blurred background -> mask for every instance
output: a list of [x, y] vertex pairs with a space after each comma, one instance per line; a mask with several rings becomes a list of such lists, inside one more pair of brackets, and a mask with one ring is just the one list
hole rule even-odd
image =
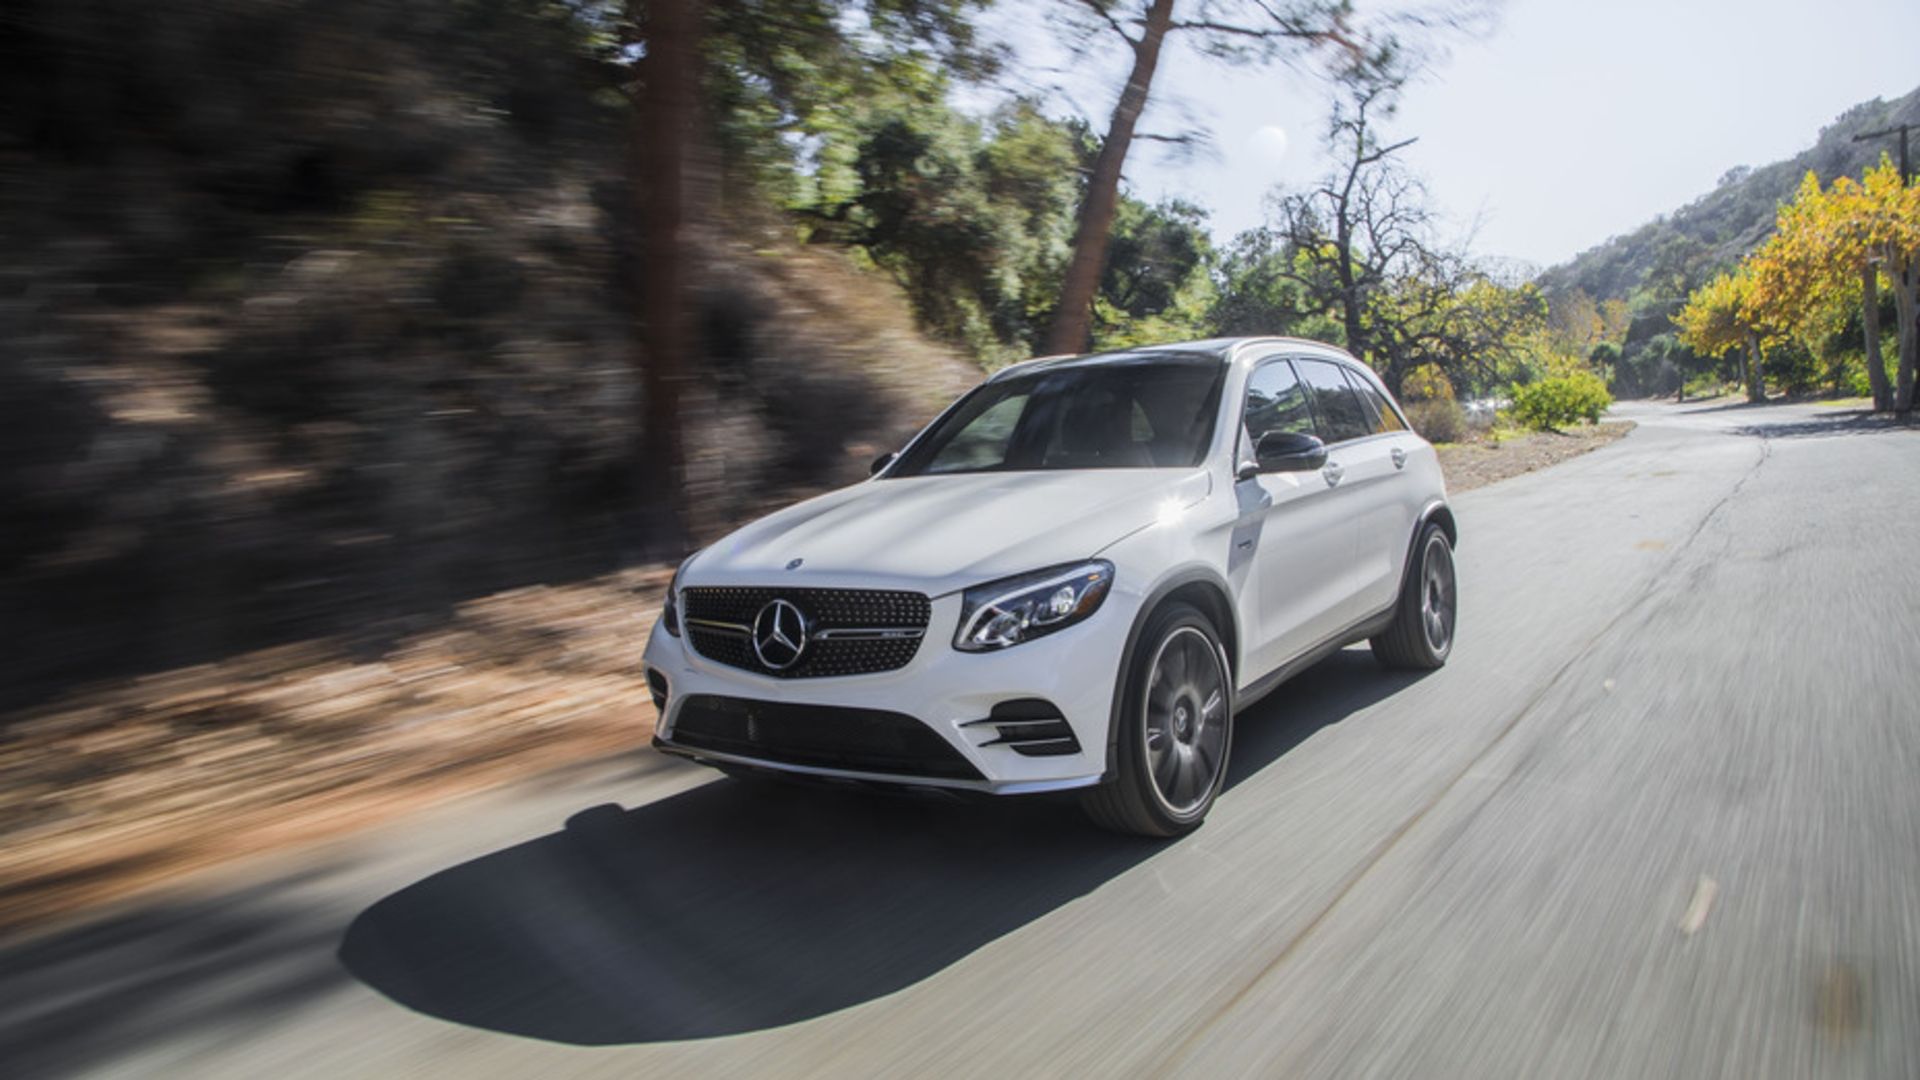
[[[661, 587], [686, 551], [765, 509], [853, 480], [988, 370], [1031, 355], [1242, 333], [1292, 333], [1341, 343], [1385, 373], [1435, 441], [1474, 444], [1534, 422], [1498, 413], [1514, 385], [1554, 385], [1571, 403], [1533, 426], [1595, 421], [1613, 394], [1714, 392], [1745, 374], [1740, 352], [1695, 352], [1670, 321], [1685, 299], [1754, 243], [1803, 171], [1857, 173], [1883, 150], [1852, 135], [1917, 112], [1915, 96], [1857, 106], [1821, 136], [1811, 159], [1729, 175], [1685, 213], [1555, 271], [1479, 254], [1402, 154], [1421, 134], [1393, 124], [1397, 107], [1455, 51], [1494, 32], [1498, 6], [1079, 0], [993, 5], [987, 0], [4, 0], [0, 14], [0, 652], [0, 931], [132, 890], [217, 858], [341, 829], [458, 786], [645, 743], [649, 712], [637, 662]], [[1312, 107], [1292, 138], [1311, 164], [1265, 194], [1263, 224], [1219, 237], [1201, 203], [1122, 180], [1171, 160], [1219, 170], [1222, 151], [1191, 88], [1226, 74], [1266, 77]], [[1865, 392], [1857, 301], [1827, 327], [1769, 345], [1768, 376], [1791, 391]], [[1277, 175], [1288, 133], [1270, 126], [1252, 143]]]

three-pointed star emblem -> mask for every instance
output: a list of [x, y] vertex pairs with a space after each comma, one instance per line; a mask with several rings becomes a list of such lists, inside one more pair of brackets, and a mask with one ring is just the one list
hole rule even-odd
[[784, 670], [798, 661], [808, 642], [806, 619], [796, 606], [784, 599], [775, 599], [763, 606], [756, 616], [752, 628], [752, 641], [756, 656], [770, 670]]

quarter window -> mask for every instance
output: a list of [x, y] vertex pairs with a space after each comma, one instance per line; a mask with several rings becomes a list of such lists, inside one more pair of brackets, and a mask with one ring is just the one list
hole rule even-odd
[[1352, 371], [1343, 371], [1345, 376], [1366, 407], [1372, 430], [1377, 433], [1404, 431], [1406, 426], [1392, 405], [1370, 380]]
[[1337, 365], [1329, 362], [1310, 360], [1295, 361], [1301, 380], [1307, 385], [1319, 423], [1321, 439], [1329, 445], [1371, 434], [1373, 425], [1360, 398], [1348, 384]]

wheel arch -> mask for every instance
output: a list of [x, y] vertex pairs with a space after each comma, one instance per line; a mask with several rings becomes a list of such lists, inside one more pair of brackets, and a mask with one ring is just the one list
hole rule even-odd
[[1405, 586], [1407, 575], [1411, 573], [1417, 557], [1419, 540], [1430, 524], [1438, 525], [1446, 536], [1450, 547], [1458, 548], [1458, 530], [1452, 511], [1445, 502], [1436, 500], [1423, 510], [1408, 538], [1401, 576], [1395, 592], [1396, 599]]
[[1155, 613], [1170, 602], [1185, 602], [1200, 610], [1213, 623], [1225, 649], [1230, 683], [1238, 685], [1240, 628], [1236, 609], [1225, 581], [1209, 569], [1194, 567], [1171, 575], [1154, 589], [1140, 606], [1128, 633], [1118, 669], [1110, 707], [1103, 778], [1110, 780], [1114, 774], [1118, 739], [1127, 690], [1134, 678], [1138, 644], [1142, 632]]

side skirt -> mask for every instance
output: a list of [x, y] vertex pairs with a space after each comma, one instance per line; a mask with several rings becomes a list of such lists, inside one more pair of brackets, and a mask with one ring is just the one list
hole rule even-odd
[[1350, 644], [1365, 640], [1385, 630], [1392, 622], [1397, 601], [1383, 610], [1335, 633], [1247, 686], [1236, 695], [1234, 711], [1237, 715], [1258, 702], [1292, 677]]

